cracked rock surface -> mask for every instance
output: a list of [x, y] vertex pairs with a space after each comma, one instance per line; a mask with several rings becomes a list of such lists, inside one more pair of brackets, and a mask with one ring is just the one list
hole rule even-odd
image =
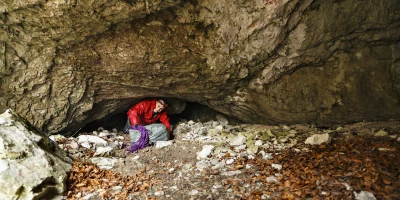
[[327, 1], [322, 0], [234, 1], [225, 0], [217, 1], [204, 0], [192, 1], [166, 0], [114, 0], [80, 1], [40, 0], [18, 1], [4, 0], [0, 5], [0, 111], [11, 108], [45, 133], [71, 135], [88, 123], [106, 116], [125, 111], [143, 97], [164, 97], [183, 101], [196, 102], [248, 123], [276, 124], [317, 123], [323, 125], [359, 121], [398, 119], [400, 112], [398, 102], [400, 91], [400, 47], [399, 0], [365, 2], [361, 0]]

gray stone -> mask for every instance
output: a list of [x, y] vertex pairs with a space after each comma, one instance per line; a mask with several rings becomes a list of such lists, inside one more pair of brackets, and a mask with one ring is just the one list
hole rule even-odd
[[212, 152], [214, 148], [214, 146], [212, 145], [204, 145], [202, 149], [202, 151], [197, 153], [197, 159], [199, 160], [207, 158]]
[[355, 192], [354, 193], [355, 199], [358, 200], [376, 200], [376, 199], [372, 193], [367, 191], [360, 191], [359, 193]]
[[380, 130], [373, 135], [379, 137], [385, 136], [388, 136], [388, 133], [387, 132], [383, 130]]
[[156, 144], [156, 148], [163, 148], [169, 146], [171, 146], [173, 143], [173, 141], [157, 141]]
[[315, 134], [312, 136], [307, 138], [305, 142], [305, 144], [315, 145], [319, 145], [323, 143], [330, 143], [331, 139], [331, 136], [327, 133], [323, 134]]
[[[47, 137], [37, 132], [32, 128], [28, 129], [29, 126], [17, 115], [12, 110], [8, 110], [0, 116], [0, 199], [51, 199], [64, 193], [67, 174], [71, 166], [67, 161], [65, 155], [58, 149], [56, 144]], [[53, 148], [58, 151], [50, 151]], [[35, 188], [42, 188], [40, 191]], [[59, 159], [64, 158], [65, 160]]]

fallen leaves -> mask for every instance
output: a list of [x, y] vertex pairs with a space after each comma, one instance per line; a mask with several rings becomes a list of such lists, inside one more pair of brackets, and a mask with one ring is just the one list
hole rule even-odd
[[[67, 197], [69, 199], [79, 199], [87, 195], [96, 194], [102, 199], [126, 199], [129, 194], [135, 193], [144, 195], [148, 188], [155, 184], [158, 180], [150, 176], [145, 174], [146, 169], [141, 169], [133, 176], [122, 176], [121, 174], [107, 170], [100, 170], [95, 164], [84, 162], [78, 162], [80, 161], [74, 163], [68, 177], [67, 184], [67, 188], [68, 192]], [[118, 186], [124, 189], [118, 192], [113, 189]]]
[[[253, 176], [246, 182], [251, 183], [261, 182], [265, 183], [264, 178], [270, 176], [275, 176], [279, 182], [273, 184], [273, 187], [269, 187], [265, 184], [266, 190], [261, 194], [257, 191], [253, 192], [246, 196], [246, 199], [257, 199], [263, 194], [271, 194], [274, 199], [304, 199], [308, 198], [319, 199], [353, 199], [353, 191], [362, 190], [373, 192], [377, 199], [400, 199], [400, 182], [398, 178], [400, 170], [399, 147], [398, 143], [388, 140], [364, 137], [355, 137], [350, 139], [337, 138], [334, 142], [329, 145], [322, 145], [313, 147], [311, 152], [304, 152], [298, 153], [290, 150], [282, 152], [271, 160], [264, 160], [258, 157], [253, 161], [249, 161], [245, 164], [252, 164], [257, 166], [257, 169], [261, 171], [258, 176]], [[270, 167], [271, 163], [282, 163], [282, 170], [278, 171]], [[384, 147], [392, 151], [383, 151], [375, 150]], [[282, 176], [276, 176], [277, 173]]]

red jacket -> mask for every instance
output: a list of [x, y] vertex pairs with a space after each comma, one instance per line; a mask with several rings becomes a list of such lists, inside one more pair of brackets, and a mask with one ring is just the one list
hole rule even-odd
[[158, 120], [165, 125], [168, 131], [171, 132], [171, 128], [167, 114], [165, 108], [162, 112], [155, 114], [152, 118], [153, 110], [155, 109], [156, 105], [156, 99], [152, 99], [150, 100], [144, 100], [138, 103], [131, 107], [127, 113], [129, 119], [132, 125], [140, 124], [145, 126], [153, 123], [157, 121]]

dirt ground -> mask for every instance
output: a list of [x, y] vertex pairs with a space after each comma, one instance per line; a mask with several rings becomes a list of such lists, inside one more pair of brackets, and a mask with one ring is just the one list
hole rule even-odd
[[[400, 199], [400, 121], [388, 121], [384, 122], [368, 122], [352, 124], [341, 127], [326, 127], [320, 128], [307, 125], [291, 125], [290, 130], [296, 130], [296, 144], [287, 148], [277, 150], [273, 147], [260, 146], [253, 157], [246, 153], [246, 149], [238, 150], [231, 146], [222, 143], [182, 140], [180, 135], [176, 135], [172, 145], [162, 148], [148, 147], [136, 153], [125, 152], [126, 147], [116, 151], [114, 157], [123, 158], [110, 170], [100, 170], [96, 165], [80, 160], [76, 160], [68, 180], [68, 199], [357, 199], [374, 199], [367, 196], [372, 195], [377, 199]], [[310, 135], [327, 133], [331, 136], [331, 142], [312, 146], [304, 142]], [[204, 159], [198, 159], [197, 155], [205, 145], [215, 145], [214, 151]], [[245, 130], [262, 130], [270, 127], [263, 125], [240, 125]], [[288, 144], [285, 138], [276, 136], [275, 145], [279, 143]], [[261, 151], [268, 153], [273, 156], [267, 159], [262, 155]], [[383, 136], [375, 136], [380, 130], [388, 134]], [[130, 136], [118, 132], [128, 142]], [[216, 152], [217, 147], [225, 148], [226, 151]], [[203, 161], [210, 161], [206, 166]]]

